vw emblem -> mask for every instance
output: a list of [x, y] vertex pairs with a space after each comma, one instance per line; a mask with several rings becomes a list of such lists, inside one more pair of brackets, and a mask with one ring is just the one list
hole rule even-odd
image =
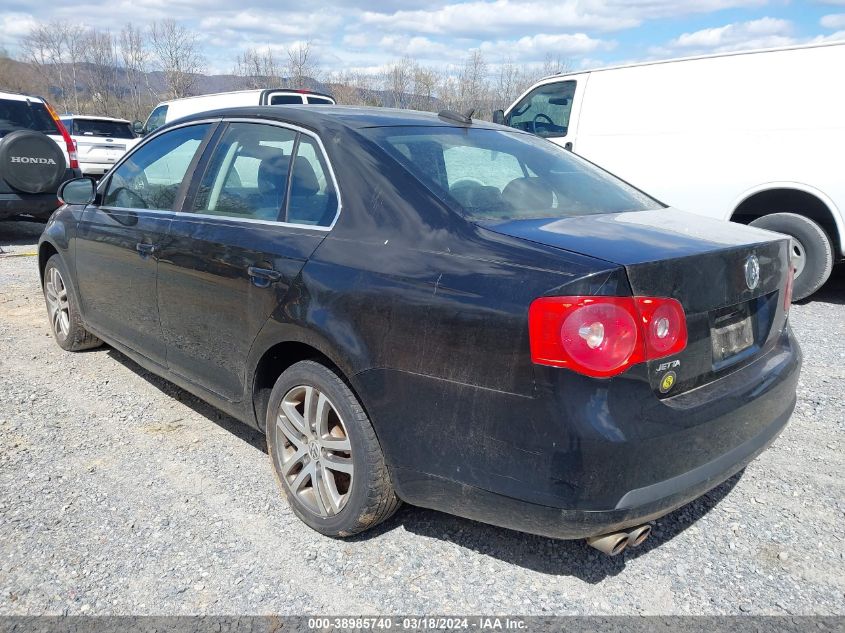
[[756, 289], [759, 284], [760, 278], [760, 268], [759, 261], [756, 255], [752, 255], [747, 258], [744, 267], [746, 286], [751, 290]]
[[321, 453], [319, 445], [316, 442], [312, 441], [308, 447], [309, 456], [314, 460], [319, 460]]

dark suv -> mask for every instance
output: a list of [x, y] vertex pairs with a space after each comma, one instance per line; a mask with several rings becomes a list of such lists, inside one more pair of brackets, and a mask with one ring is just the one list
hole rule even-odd
[[23, 214], [46, 220], [59, 205], [56, 193], [59, 186], [65, 180], [81, 175], [73, 142], [53, 109], [42, 98], [11, 93], [0, 92], [0, 221]]

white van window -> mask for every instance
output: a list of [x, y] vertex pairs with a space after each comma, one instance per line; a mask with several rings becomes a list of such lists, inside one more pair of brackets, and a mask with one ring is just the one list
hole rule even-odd
[[166, 116], [168, 109], [168, 105], [160, 105], [153, 110], [147, 120], [145, 127], [146, 132], [149, 133], [164, 125], [166, 121]]
[[510, 112], [508, 124], [513, 127], [545, 138], [566, 136], [568, 132], [569, 121], [576, 88], [576, 81], [563, 81], [539, 86], [523, 98]]

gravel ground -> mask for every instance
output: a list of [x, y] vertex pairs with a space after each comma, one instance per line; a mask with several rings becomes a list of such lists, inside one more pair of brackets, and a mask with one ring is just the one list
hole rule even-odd
[[614, 559], [599, 554], [580, 541], [566, 542], [526, 535], [408, 506], [379, 529], [351, 540], [336, 541], [317, 535], [294, 517], [276, 486], [261, 436], [107, 348], [77, 354], [63, 353], [51, 339], [33, 253], [41, 224], [0, 222], [0, 247], [16, 256], [0, 255], [0, 614], [283, 614], [328, 613], [409, 614], [432, 613], [609, 614], [845, 614], [845, 493], [845, 306], [845, 271], [840, 270], [815, 300], [793, 307], [792, 320], [806, 355], [796, 412], [782, 437], [740, 476], [656, 523], [655, 535], [643, 546]]

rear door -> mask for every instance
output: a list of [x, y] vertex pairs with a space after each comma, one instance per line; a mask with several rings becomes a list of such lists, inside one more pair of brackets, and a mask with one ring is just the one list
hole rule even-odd
[[577, 124], [588, 74], [582, 75], [568, 75], [564, 78], [545, 82], [531, 89], [505, 112], [505, 121], [507, 125], [548, 139], [561, 146], [574, 151], [577, 137]]
[[76, 253], [77, 276], [84, 318], [94, 329], [163, 366], [166, 362], [157, 304], [156, 281], [159, 251], [163, 248], [174, 209], [184, 197], [190, 173], [214, 124], [202, 123], [176, 128], [150, 139], [111, 172], [99, 188], [97, 201], [86, 208], [78, 227]]
[[274, 310], [282, 304], [305, 262], [325, 237], [339, 210], [339, 197], [319, 140], [308, 132], [269, 123], [229, 122], [204, 160], [203, 175], [198, 179], [184, 206], [171, 223], [166, 246], [159, 255], [158, 294], [162, 327], [167, 347], [167, 362], [171, 371], [231, 401], [240, 401], [245, 391], [246, 362], [253, 341]]

